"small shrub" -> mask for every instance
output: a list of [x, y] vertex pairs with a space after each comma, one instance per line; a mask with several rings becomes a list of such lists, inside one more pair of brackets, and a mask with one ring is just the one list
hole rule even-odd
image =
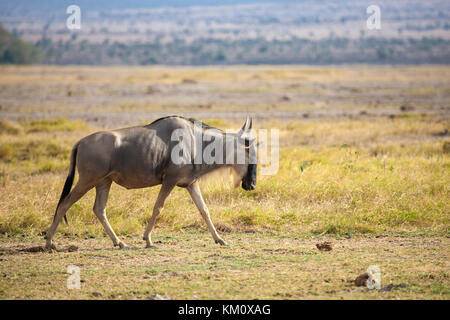
[[447, 154], [450, 153], [450, 141], [444, 141], [443, 146], [443, 153]]
[[17, 135], [23, 132], [23, 128], [18, 124], [7, 120], [0, 120], [0, 134], [4, 134]]
[[10, 144], [4, 144], [0, 145], [0, 160], [4, 161], [6, 162], [11, 161], [13, 154], [14, 151], [12, 145]]

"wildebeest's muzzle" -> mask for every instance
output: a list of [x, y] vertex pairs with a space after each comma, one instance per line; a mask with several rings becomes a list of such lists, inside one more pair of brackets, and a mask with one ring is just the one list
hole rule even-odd
[[249, 191], [250, 190], [254, 190], [256, 187], [257, 164], [249, 164], [248, 167], [247, 172], [242, 181], [242, 188], [245, 190]]

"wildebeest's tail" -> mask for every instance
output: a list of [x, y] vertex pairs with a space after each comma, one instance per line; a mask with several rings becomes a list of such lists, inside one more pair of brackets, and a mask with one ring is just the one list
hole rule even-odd
[[[63, 200], [67, 197], [71, 190], [75, 175], [76, 162], [76, 158], [78, 150], [78, 143], [77, 143], [72, 150], [70, 158], [70, 165], [69, 172], [64, 185], [58, 204], [55, 213], [53, 221], [54, 220], [55, 220], [58, 209]], [[66, 215], [64, 215], [64, 219], [66, 223], [68, 225], [68, 221]]]

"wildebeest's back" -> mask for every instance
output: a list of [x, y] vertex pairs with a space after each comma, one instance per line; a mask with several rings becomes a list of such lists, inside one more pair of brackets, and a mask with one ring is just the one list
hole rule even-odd
[[147, 126], [133, 127], [109, 131], [97, 132], [80, 140], [78, 144], [78, 161], [79, 171], [88, 177], [98, 179], [102, 177], [111, 177], [113, 181], [127, 188], [140, 188], [153, 186], [162, 183], [167, 171], [175, 172], [175, 176], [182, 178], [183, 174], [172, 168], [167, 170], [169, 166], [173, 166], [170, 162], [171, 149], [176, 142], [171, 141], [172, 132], [178, 128], [192, 130], [192, 123], [185, 119], [176, 117], [168, 117], [156, 121]]

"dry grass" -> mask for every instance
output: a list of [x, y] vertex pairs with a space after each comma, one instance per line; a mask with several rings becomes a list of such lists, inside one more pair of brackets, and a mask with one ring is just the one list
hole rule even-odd
[[[154, 239], [158, 241], [156, 249], [143, 249], [143, 243], [134, 237], [124, 239], [135, 249], [123, 251], [111, 248], [107, 238], [80, 240], [66, 238], [56, 240], [61, 247], [76, 244], [81, 248], [77, 252], [55, 253], [31, 253], [20, 251], [36, 244], [39, 240], [35, 238], [0, 238], [2, 246], [0, 253], [0, 299], [144, 299], [154, 294], [167, 295], [173, 299], [446, 299], [450, 297], [449, 283], [449, 238], [436, 237], [328, 238], [316, 239], [290, 233], [264, 233], [252, 234], [230, 233], [225, 236], [233, 245], [228, 248], [220, 248], [215, 245], [206, 231], [202, 232], [187, 230], [180, 232], [161, 230]], [[381, 286], [393, 286], [391, 291], [369, 290], [364, 287], [356, 287], [352, 281], [371, 265], [378, 265], [381, 270]], [[69, 265], [80, 266], [81, 290], [67, 290], [66, 281], [69, 276], [66, 272]], [[314, 245], [325, 239], [334, 242], [333, 251], [321, 252]]]
[[[204, 195], [216, 222], [232, 230], [284, 230], [296, 233], [318, 234], [323, 233], [344, 234], [413, 232], [443, 234], [448, 233], [448, 206], [449, 156], [444, 149], [446, 138], [433, 136], [448, 127], [448, 123], [427, 117], [408, 117], [385, 121], [374, 121], [290, 122], [286, 123], [270, 121], [261, 126], [280, 129], [281, 145], [279, 171], [275, 176], [260, 176], [257, 191], [246, 192], [239, 188], [232, 188], [233, 179], [225, 175], [203, 183]], [[21, 123], [26, 133], [1, 135], [0, 160], [1, 184], [0, 231], [9, 234], [35, 234], [43, 231], [48, 227], [66, 174], [71, 147], [78, 139], [95, 130], [79, 123], [61, 126], [61, 121], [47, 122], [46, 128], [35, 133], [36, 123]], [[126, 190], [114, 185], [108, 205], [108, 215], [116, 231], [122, 234], [140, 233], [149, 217], [159, 188], [147, 190]], [[179, 230], [191, 226], [204, 226], [186, 191], [177, 188], [171, 195], [157, 225]], [[102, 234], [103, 230], [92, 213], [94, 191], [91, 191], [69, 211], [70, 226], [61, 226], [62, 231], [69, 234]], [[211, 119], [207, 123], [224, 128], [235, 124]], [[74, 131], [66, 131], [67, 127], [75, 127]]]
[[[168, 294], [173, 298], [273, 298], [340, 298], [373, 299], [386, 298], [449, 299], [448, 265], [450, 153], [448, 105], [449, 99], [448, 67], [355, 67], [329, 68], [260, 66], [256, 67], [167, 68], [163, 67], [127, 68], [53, 67], [49, 66], [3, 67], [0, 82], [0, 116], [8, 117], [0, 122], [0, 298], [92, 298], [92, 292], [102, 290], [102, 298], [144, 298], [151, 294]], [[55, 237], [56, 245], [77, 244], [81, 250], [73, 253], [24, 253], [16, 250], [43, 244], [41, 235], [49, 226], [68, 170], [70, 149], [77, 140], [104, 127], [119, 126], [105, 110], [115, 110], [119, 117], [136, 124], [152, 121], [153, 115], [136, 113], [141, 109], [167, 112], [202, 111], [208, 124], [222, 128], [238, 128], [242, 120], [233, 120], [232, 115], [240, 109], [260, 112], [255, 122], [256, 128], [280, 129], [280, 160], [278, 174], [258, 178], [257, 189], [251, 192], [233, 188], [233, 178], [224, 172], [201, 182], [204, 196], [219, 232], [234, 245], [227, 249], [215, 247], [200, 216], [185, 190], [178, 188], [174, 190], [157, 222], [154, 239], [162, 242], [157, 250], [115, 251], [93, 212], [94, 190], [90, 192], [68, 212], [69, 225], [61, 225]], [[139, 248], [144, 244], [139, 240], [150, 216], [159, 188], [128, 190], [113, 184], [106, 212], [113, 228], [127, 242]], [[354, 287], [346, 281], [360, 275], [371, 263], [381, 266], [384, 284], [393, 284], [396, 289], [389, 292], [374, 292]], [[81, 291], [70, 291], [65, 288], [66, 270], [68, 264], [81, 265], [83, 282]], [[308, 112], [323, 110], [325, 116], [295, 120], [280, 110]], [[329, 240], [336, 244], [331, 252], [319, 252], [314, 245], [319, 241]], [[327, 98], [350, 114], [335, 117], [334, 103]], [[282, 119], [263, 115], [262, 110], [275, 110]], [[69, 118], [55, 118], [63, 109]], [[321, 99], [317, 104], [300, 99], [305, 96], [312, 100]], [[10, 121], [15, 113], [20, 114], [17, 121]], [[36, 114], [48, 119], [33, 119]], [[397, 110], [386, 114], [379, 110]], [[224, 112], [220, 119], [214, 114]]]
[[[390, 112], [397, 110], [404, 104], [413, 103], [417, 112], [435, 112], [441, 108], [448, 111], [450, 67], [446, 66], [397, 67], [381, 66], [325, 67], [290, 66], [176, 67], [94, 67], [66, 66], [62, 67], [48, 66], [0, 66], [0, 109], [15, 114], [19, 112], [25, 117], [32, 117], [37, 111], [41, 117], [61, 116], [93, 118], [102, 117], [105, 112], [174, 112], [178, 113], [243, 111], [250, 112], [273, 111], [357, 110], [374, 111], [386, 110]], [[129, 124], [145, 120], [133, 119]], [[89, 112], [91, 116], [86, 117], [85, 112]]]
[[[367, 82], [384, 83], [393, 81], [398, 82], [411, 83], [411, 81], [434, 83], [434, 82], [447, 82], [450, 69], [446, 66], [427, 66], [423, 67], [409, 66], [381, 66], [373, 67], [369, 66], [337, 67], [315, 67], [290, 65], [286, 66], [266, 66], [239, 66], [221, 67], [215, 66], [196, 68], [198, 67], [163, 67], [159, 66], [117, 67], [47, 66], [1, 66], [2, 76], [0, 84], [16, 85], [23, 83], [23, 75], [27, 74], [27, 84], [37, 83], [44, 79], [51, 84], [57, 84], [64, 80], [64, 84], [73, 84], [78, 82], [101, 83], [113, 81], [121, 83], [158, 84], [162, 83], [175, 84], [182, 82], [187, 83], [232, 81], [245, 83], [251, 80], [264, 80], [271, 83], [278, 81], [295, 80], [314, 81], [321, 82], [352, 81], [356, 79], [363, 83]], [[115, 79], [110, 79], [113, 74]]]

